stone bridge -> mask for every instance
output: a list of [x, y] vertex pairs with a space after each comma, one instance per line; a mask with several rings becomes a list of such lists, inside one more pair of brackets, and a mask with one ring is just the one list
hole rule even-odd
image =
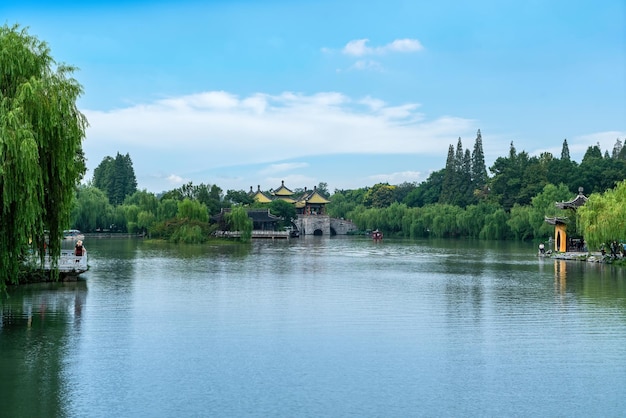
[[344, 219], [332, 218], [325, 215], [298, 215], [298, 218], [294, 221], [301, 235], [319, 235], [323, 236], [340, 235], [345, 235], [351, 231], [355, 231], [359, 228], [352, 222]]

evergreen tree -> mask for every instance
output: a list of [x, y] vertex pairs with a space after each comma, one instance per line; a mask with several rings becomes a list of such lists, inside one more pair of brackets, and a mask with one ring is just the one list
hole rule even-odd
[[568, 161], [570, 161], [570, 155], [567, 139], [564, 139], [562, 146], [561, 156], [561, 160]]
[[57, 64], [51, 55], [47, 44], [28, 34], [27, 30], [15, 25], [11, 27], [4, 25], [0, 30], [0, 291], [8, 282], [17, 283], [24, 250], [32, 240], [39, 248], [43, 250], [45, 229], [49, 234], [48, 251], [55, 261], [60, 254], [62, 231], [68, 227], [75, 188], [86, 171], [82, 147], [87, 121], [77, 108], [76, 101], [82, 93], [82, 86], [71, 76], [76, 68], [62, 64]]
[[487, 184], [488, 178], [485, 162], [482, 141], [482, 137], [480, 129], [477, 132], [477, 136], [475, 142], [471, 158], [472, 158], [471, 171], [471, 179], [474, 190], [483, 190]]
[[458, 173], [462, 172], [463, 166], [464, 155], [464, 151], [461, 139], [459, 136], [456, 148], [455, 159], [455, 171]]
[[93, 185], [106, 193], [110, 203], [115, 206], [122, 204], [125, 198], [131, 195], [137, 191], [137, 183], [131, 159], [129, 153], [123, 156], [118, 152], [115, 158], [109, 156], [105, 157], [94, 171], [93, 180]]
[[441, 194], [439, 196], [439, 203], [448, 203], [452, 201], [455, 192], [456, 182], [456, 162], [455, 157], [454, 146], [451, 144], [449, 147], [441, 190]]
[[474, 190], [473, 185], [471, 180], [472, 164], [472, 160], [470, 150], [466, 148], [463, 159], [462, 169], [460, 173], [460, 185], [459, 190], [460, 194], [458, 204], [463, 208], [472, 203], [474, 199]]
[[623, 146], [622, 141], [618, 138], [617, 137], [613, 150], [612, 154], [612, 158], [616, 159], [620, 157], [619, 156], [622, 150]]

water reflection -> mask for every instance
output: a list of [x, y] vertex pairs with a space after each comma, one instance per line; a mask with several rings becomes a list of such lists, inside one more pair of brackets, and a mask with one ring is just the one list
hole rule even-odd
[[68, 394], [64, 378], [64, 368], [69, 356], [76, 348], [86, 299], [87, 287], [84, 281], [30, 285], [9, 289], [8, 295], [3, 295], [0, 299], [0, 369], [2, 377], [0, 381], [0, 395], [2, 399], [2, 416], [67, 416], [65, 409]]
[[567, 261], [563, 260], [555, 259], [554, 262], [555, 289], [559, 294], [564, 295], [567, 290]]

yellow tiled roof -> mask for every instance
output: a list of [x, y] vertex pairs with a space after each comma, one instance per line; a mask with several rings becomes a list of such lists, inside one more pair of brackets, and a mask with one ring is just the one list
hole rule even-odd
[[317, 192], [315, 191], [314, 193], [307, 198], [307, 203], [320, 204], [325, 204], [330, 203], [330, 201], [326, 199]]
[[261, 192], [257, 192], [253, 197], [255, 201], [259, 202], [260, 203], [270, 203], [272, 200], [265, 195], [265, 194]]

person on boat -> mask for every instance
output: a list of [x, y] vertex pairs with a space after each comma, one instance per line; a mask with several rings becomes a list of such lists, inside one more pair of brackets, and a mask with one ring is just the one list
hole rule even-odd
[[82, 240], [78, 240], [76, 243], [75, 248], [75, 256], [83, 256], [86, 250], [84, 246], [83, 247], [83, 242]]
[[545, 247], [543, 243], [540, 243], [539, 246], [539, 251], [541, 255], [545, 254]]

